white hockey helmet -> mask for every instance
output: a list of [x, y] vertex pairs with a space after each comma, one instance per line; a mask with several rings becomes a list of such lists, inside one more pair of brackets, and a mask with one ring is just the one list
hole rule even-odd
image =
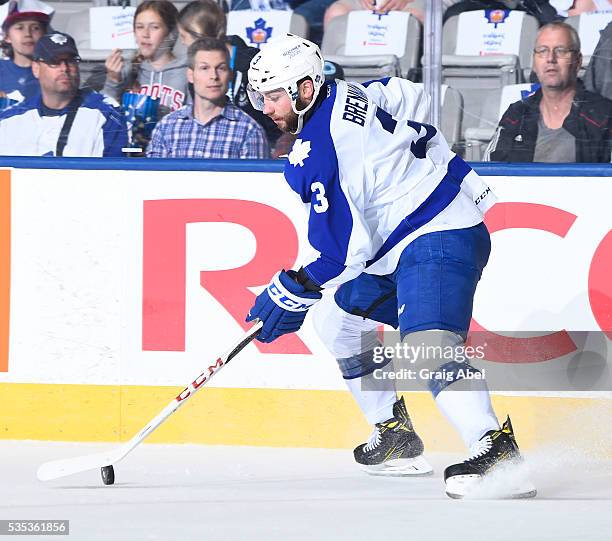
[[[298, 115], [298, 130], [294, 133], [300, 133], [303, 123], [303, 115], [313, 106], [325, 79], [323, 74], [324, 66], [323, 58], [317, 45], [301, 37], [288, 33], [277, 38], [271, 39], [251, 61], [248, 73], [249, 84], [247, 88], [250, 101], [255, 109], [263, 111], [264, 105], [264, 98], [263, 93], [284, 88], [291, 101], [293, 111]], [[297, 110], [298, 88], [298, 82], [307, 77], [311, 77], [314, 87], [313, 100], [302, 110]]]

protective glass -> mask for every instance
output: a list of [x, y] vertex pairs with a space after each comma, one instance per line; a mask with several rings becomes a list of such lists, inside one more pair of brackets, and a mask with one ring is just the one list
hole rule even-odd
[[255, 110], [263, 111], [264, 107], [264, 98], [263, 94], [253, 88], [250, 83], [247, 86], [247, 93], [250, 101]]

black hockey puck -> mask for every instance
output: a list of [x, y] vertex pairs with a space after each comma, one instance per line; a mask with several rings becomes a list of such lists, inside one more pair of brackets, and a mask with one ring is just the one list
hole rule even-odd
[[109, 465], [101, 468], [101, 474], [103, 482], [106, 485], [113, 485], [115, 481], [115, 477], [113, 465]]

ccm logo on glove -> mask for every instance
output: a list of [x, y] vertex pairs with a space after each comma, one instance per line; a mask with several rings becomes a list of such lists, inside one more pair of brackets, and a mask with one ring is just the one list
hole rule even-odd
[[320, 299], [305, 299], [294, 295], [285, 288], [280, 281], [279, 277], [280, 273], [277, 273], [268, 287], [268, 292], [272, 301], [280, 307], [286, 310], [294, 312], [299, 312], [308, 310], [313, 305]]
[[268, 286], [257, 298], [247, 317], [247, 321], [261, 320], [263, 325], [256, 338], [261, 342], [271, 342], [283, 335], [298, 331], [303, 323], [309, 308], [323, 297], [319, 292], [305, 290], [304, 286], [294, 279], [297, 273], [291, 270], [278, 272]]

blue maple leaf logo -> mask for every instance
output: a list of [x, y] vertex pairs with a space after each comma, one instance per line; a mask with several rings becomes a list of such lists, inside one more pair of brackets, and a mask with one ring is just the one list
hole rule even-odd
[[254, 23], [254, 27], [247, 27], [246, 32], [247, 36], [250, 41], [250, 43], [258, 47], [262, 44], [265, 44], [270, 39], [272, 35], [273, 27], [266, 27], [266, 21], [262, 18], [258, 18]]

